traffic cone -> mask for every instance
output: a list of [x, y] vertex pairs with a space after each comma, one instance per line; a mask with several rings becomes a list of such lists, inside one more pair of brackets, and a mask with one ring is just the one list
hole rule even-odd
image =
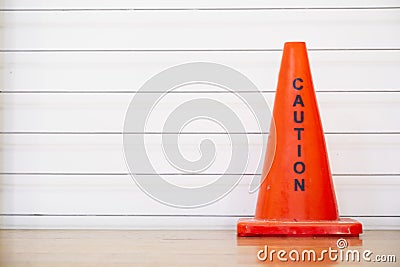
[[240, 219], [237, 226], [237, 232], [239, 236], [268, 236], [279, 235], [310, 236], [327, 235], [358, 236], [362, 231], [361, 223], [352, 219], [339, 218], [335, 194], [331, 176], [324, 136], [311, 76], [306, 47], [305, 43], [299, 42], [285, 43], [281, 65], [273, 112], [274, 122], [271, 127], [261, 184], [258, 197], [255, 218], [251, 219]]

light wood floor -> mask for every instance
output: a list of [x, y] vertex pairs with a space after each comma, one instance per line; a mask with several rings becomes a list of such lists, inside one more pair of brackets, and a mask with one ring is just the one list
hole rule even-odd
[[[257, 252], [267, 244], [269, 250], [285, 250], [289, 253], [293, 248], [300, 251], [313, 249], [318, 253], [327, 248], [338, 249], [336, 245], [337, 238], [237, 238], [234, 231], [124, 231], [72, 230], [1, 230], [0, 235], [0, 265], [9, 267], [18, 266], [37, 266], [46, 267], [71, 266], [172, 266], [255, 266], [261, 264], [267, 266], [281, 266], [286, 264], [274, 258], [272, 262], [267, 259], [264, 263], [257, 259]], [[359, 238], [346, 238], [349, 245], [344, 251], [350, 249], [362, 251], [367, 249], [373, 251], [372, 259], [375, 255], [395, 255], [398, 263], [365, 263], [333, 262], [328, 259], [322, 263], [296, 263], [296, 266], [324, 265], [347, 266], [395, 266], [400, 264], [400, 231], [368, 231]]]

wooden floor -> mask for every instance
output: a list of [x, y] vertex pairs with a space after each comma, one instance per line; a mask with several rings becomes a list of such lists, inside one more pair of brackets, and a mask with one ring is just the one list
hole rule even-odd
[[[268, 251], [274, 250], [285, 250], [289, 253], [292, 249], [296, 249], [300, 252], [313, 249], [319, 255], [322, 250], [331, 247], [340, 251], [337, 246], [337, 238], [237, 238], [234, 231], [121, 231], [75, 230], [1, 230], [0, 235], [0, 265], [9, 267], [18, 266], [50, 266], [54, 267], [63, 266], [177, 266], [253, 266], [260, 265], [277, 266], [293, 264], [290, 259], [286, 263], [278, 260], [275, 253], [273, 260], [260, 261], [257, 257], [258, 251], [268, 245]], [[400, 261], [400, 231], [368, 231], [359, 238], [345, 238], [349, 246], [342, 251], [353, 250], [363, 251], [368, 249], [372, 251], [371, 260], [377, 255], [395, 255], [397, 263], [367, 263], [362, 261], [359, 263], [332, 261], [326, 256], [325, 262], [307, 262], [295, 263], [296, 266], [324, 265], [347, 266], [397, 266]], [[261, 252], [260, 257], [265, 256]]]

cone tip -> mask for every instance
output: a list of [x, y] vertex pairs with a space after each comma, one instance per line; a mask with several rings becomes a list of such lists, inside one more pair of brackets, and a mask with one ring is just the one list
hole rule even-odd
[[306, 47], [306, 43], [304, 42], [285, 42], [284, 47], [284, 49], [295, 48], [304, 48]]
[[293, 53], [297, 55], [305, 53], [307, 53], [307, 49], [306, 44], [305, 42], [286, 42], [284, 48], [283, 46], [283, 51], [290, 54]]

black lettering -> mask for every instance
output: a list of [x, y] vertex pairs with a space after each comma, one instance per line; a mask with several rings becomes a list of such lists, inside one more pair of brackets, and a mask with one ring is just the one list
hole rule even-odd
[[300, 114], [300, 119], [298, 119], [297, 112], [298, 111], [294, 111], [294, 122], [299, 123], [305, 122], [304, 121], [304, 111], [301, 111]]
[[304, 128], [294, 128], [295, 131], [297, 131], [298, 135], [297, 139], [300, 140], [301, 140], [301, 131], [304, 131]]
[[301, 90], [303, 87], [301, 84], [298, 88], [296, 84], [297, 81], [301, 83], [304, 81], [300, 78], [296, 78], [295, 80], [294, 78], [293, 85], [294, 89], [299, 90]]
[[305, 191], [305, 182], [303, 178], [301, 181], [301, 185], [298, 179], [295, 179], [294, 182], [295, 182], [294, 187], [295, 191], [298, 191], [298, 187], [299, 187], [301, 191]]
[[[302, 162], [296, 162], [294, 165], [294, 172], [298, 174], [300, 174], [304, 173], [305, 169], [305, 164]], [[298, 166], [301, 166], [300, 171], [298, 167]]]
[[301, 95], [296, 95], [295, 102], [294, 100], [293, 107], [294, 107], [298, 104], [300, 104], [303, 108], [304, 106], [304, 105], [303, 101], [301, 97]]
[[[295, 162], [293, 166], [294, 172], [297, 174], [303, 174], [305, 171], [306, 167], [304, 163], [300, 161], [299, 162]], [[294, 190], [297, 191], [302, 190], [300, 191], [305, 191], [305, 180], [301, 178], [301, 183], [298, 179], [294, 179]], [[297, 111], [294, 111], [294, 122], [297, 123], [303, 123], [304, 121], [304, 111], [300, 111], [299, 115]], [[301, 78], [297, 78], [293, 80], [293, 88], [297, 90], [299, 90], [303, 89], [303, 84], [302, 86], [303, 81]], [[302, 99], [301, 95], [296, 95], [293, 105], [295, 108], [298, 104], [304, 107], [304, 103]], [[303, 130], [304, 132], [304, 128], [294, 128], [295, 131], [297, 131], [297, 139], [299, 140], [303, 139], [302, 138], [301, 134]], [[302, 145], [298, 143], [297, 148], [297, 153], [298, 157], [301, 157], [302, 153]]]

